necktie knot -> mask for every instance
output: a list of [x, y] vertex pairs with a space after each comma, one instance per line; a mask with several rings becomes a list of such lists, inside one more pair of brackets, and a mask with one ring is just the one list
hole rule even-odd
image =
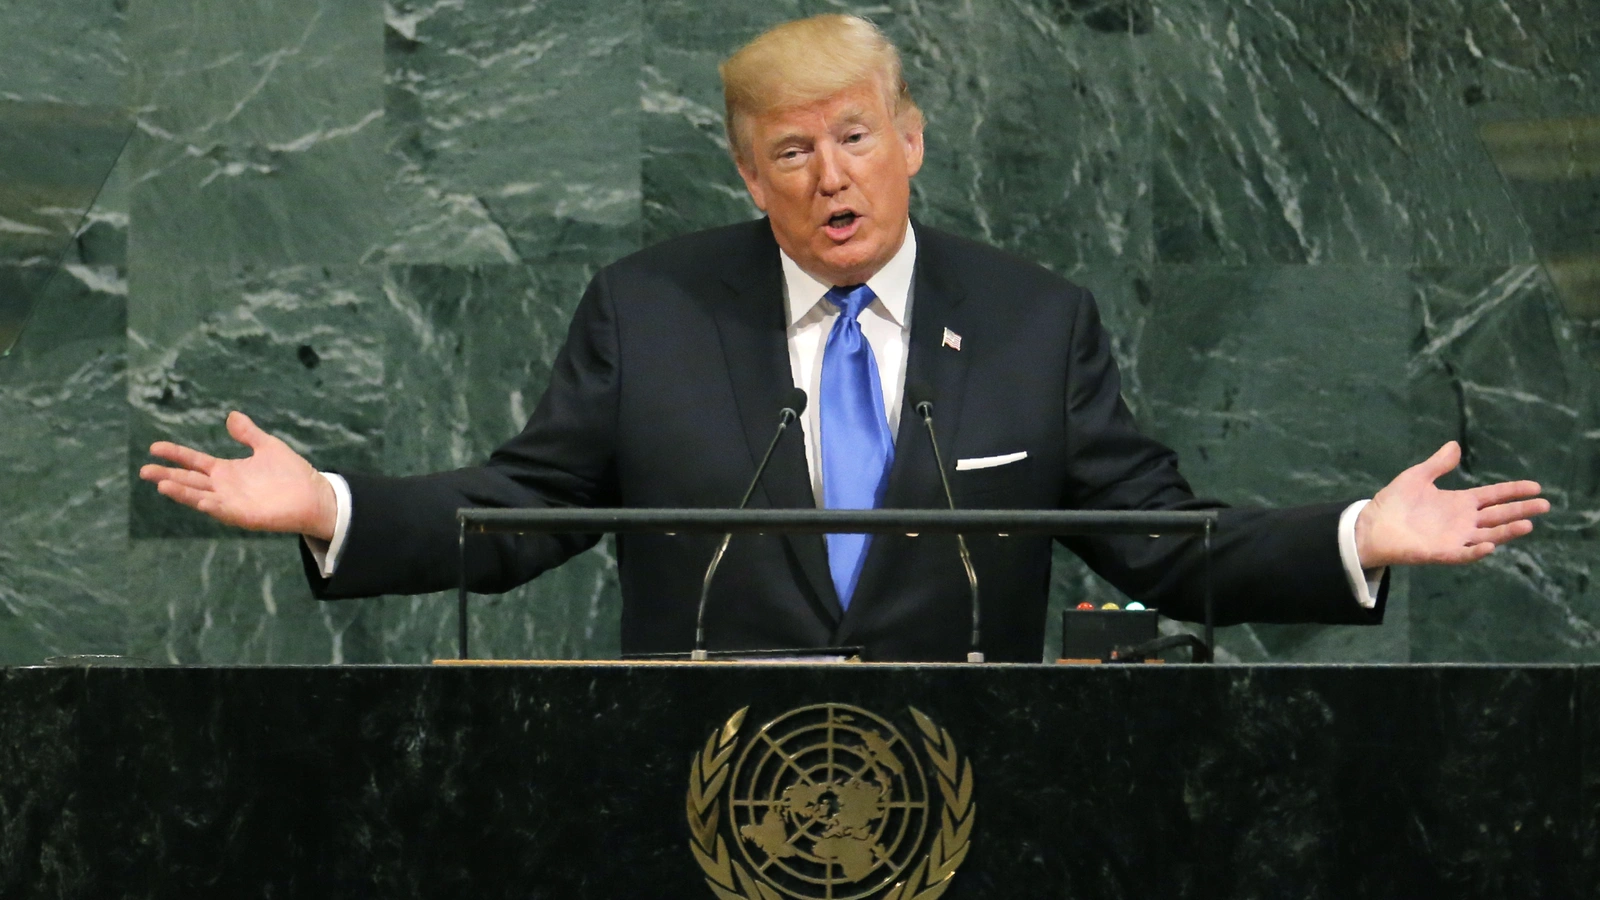
[[841, 310], [841, 315], [854, 321], [861, 313], [877, 297], [866, 284], [836, 287], [829, 290], [825, 296]]

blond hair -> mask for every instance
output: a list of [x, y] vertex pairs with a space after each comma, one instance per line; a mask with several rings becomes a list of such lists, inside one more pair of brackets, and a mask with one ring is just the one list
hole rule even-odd
[[827, 14], [785, 23], [768, 30], [742, 47], [719, 66], [725, 96], [725, 122], [730, 151], [738, 163], [750, 161], [750, 138], [746, 126], [751, 117], [825, 100], [847, 89], [876, 80], [885, 93], [886, 103], [900, 127], [921, 126], [921, 115], [903, 79], [901, 60], [896, 48], [871, 21], [854, 15]]

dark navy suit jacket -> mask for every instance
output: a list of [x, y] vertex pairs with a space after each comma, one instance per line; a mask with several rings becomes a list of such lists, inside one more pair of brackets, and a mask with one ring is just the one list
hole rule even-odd
[[[779, 249], [765, 220], [688, 235], [636, 253], [600, 271], [583, 297], [545, 394], [526, 427], [479, 467], [408, 478], [348, 474], [354, 511], [335, 577], [323, 580], [307, 555], [307, 573], [319, 598], [436, 591], [455, 587], [458, 575], [455, 509], [465, 506], [729, 507], [737, 504], [773, 432], [791, 386]], [[1219, 505], [1194, 498], [1171, 450], [1139, 434], [1120, 395], [1120, 379], [1091, 294], [1040, 267], [986, 246], [919, 226], [907, 382], [930, 385], [944, 460], [1027, 452], [1026, 460], [998, 467], [949, 473], [959, 506], [970, 508], [1198, 509]], [[968, 650], [969, 588], [951, 536], [875, 537], [849, 611], [843, 610], [832, 586], [822, 536], [736, 536], [717, 576], [707, 616], [708, 645], [715, 650], [863, 645], [874, 660], [960, 660]], [[1346, 582], [1336, 544], [1340, 503], [1281, 510], [1225, 509], [1213, 542], [1217, 621], [1376, 623], [1383, 611], [1360, 608]], [[715, 537], [632, 534], [617, 538], [624, 653], [686, 650], [692, 645], [697, 595]], [[982, 647], [991, 661], [1040, 661], [1050, 572], [1049, 538], [980, 536], [970, 543], [985, 597]], [[1094, 569], [1130, 596], [1179, 619], [1200, 617], [1200, 552], [1195, 539], [1123, 536], [1063, 541]], [[509, 590], [594, 544], [598, 536], [476, 537], [469, 540], [467, 583], [479, 593]], [[910, 508], [945, 505], [921, 418], [902, 414], [884, 507]], [[751, 506], [808, 507], [815, 505], [802, 440], [790, 433], [780, 445]], [[946, 328], [962, 336], [960, 351], [942, 345]]]

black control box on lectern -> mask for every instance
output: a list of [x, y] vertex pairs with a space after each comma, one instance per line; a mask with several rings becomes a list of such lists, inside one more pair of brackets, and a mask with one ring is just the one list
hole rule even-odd
[[1149, 642], [1157, 637], [1157, 613], [1153, 610], [1102, 609], [1067, 609], [1063, 613], [1062, 644], [1060, 658], [1064, 660], [1101, 662], [1108, 660], [1114, 649], [1130, 647]]

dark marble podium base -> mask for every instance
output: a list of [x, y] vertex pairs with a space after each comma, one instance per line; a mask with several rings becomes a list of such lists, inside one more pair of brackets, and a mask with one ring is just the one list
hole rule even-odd
[[945, 727], [974, 770], [978, 822], [947, 898], [1397, 897], [1590, 898], [1600, 895], [1596, 870], [1600, 667], [822, 666], [559, 664], [527, 667], [0, 669], [0, 897], [712, 898], [690, 849], [684, 808], [692, 758], [737, 708], [750, 706], [747, 730], [801, 704], [841, 702], [869, 709], [916, 733], [905, 709], [914, 706]]

